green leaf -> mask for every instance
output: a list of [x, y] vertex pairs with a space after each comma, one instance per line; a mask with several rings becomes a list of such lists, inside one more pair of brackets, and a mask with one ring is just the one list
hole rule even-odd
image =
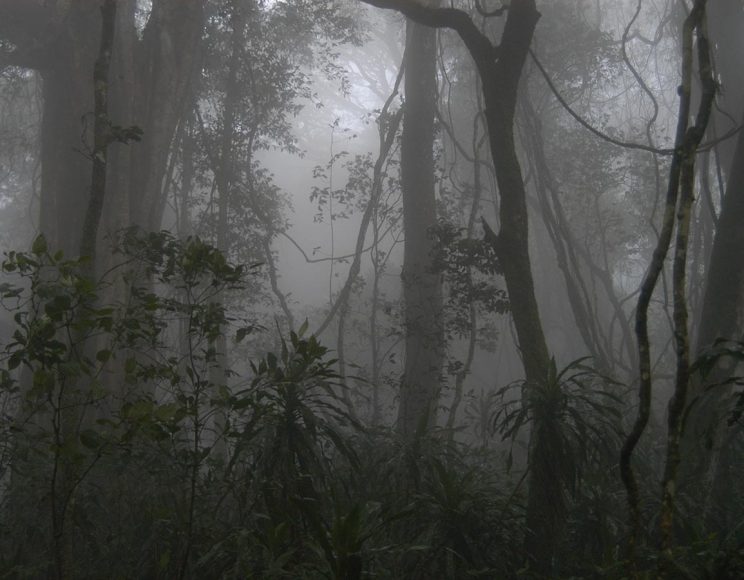
[[37, 256], [40, 256], [46, 254], [48, 250], [47, 242], [44, 235], [41, 234], [34, 239], [32, 246], [32, 253]]
[[16, 352], [11, 355], [7, 362], [8, 370], [13, 370], [18, 367], [21, 363], [23, 359], [22, 354]]
[[298, 337], [303, 337], [309, 326], [309, 322], [307, 318], [305, 320], [297, 332]]
[[236, 342], [239, 343], [250, 333], [254, 330], [252, 326], [248, 326], [246, 327], [242, 327], [237, 330], [236, 335]]

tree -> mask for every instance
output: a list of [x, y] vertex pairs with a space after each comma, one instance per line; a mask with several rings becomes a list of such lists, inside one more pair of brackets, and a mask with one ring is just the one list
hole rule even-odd
[[[528, 246], [528, 219], [525, 187], [514, 143], [514, 119], [519, 81], [539, 15], [534, 0], [519, 0], [511, 3], [500, 43], [497, 47], [477, 27], [467, 13], [453, 8], [433, 9], [411, 2], [397, 2], [386, 0], [362, 0], [374, 6], [397, 9], [413, 20], [428, 26], [454, 29], [464, 42], [476, 65], [481, 79], [491, 152], [500, 194], [500, 228], [498, 236], [491, 231], [488, 235], [503, 271], [527, 381], [526, 397], [530, 396], [531, 385], [540, 385], [547, 380], [550, 359], [536, 300]], [[551, 464], [546, 461], [548, 454], [540, 446], [547, 444], [546, 438], [537, 438], [536, 445], [531, 447], [530, 457], [538, 459], [531, 466], [525, 547], [530, 563], [538, 573], [550, 575], [561, 523], [552, 507], [562, 492], [558, 477], [554, 477]]]
[[[721, 204], [715, 224], [715, 235], [705, 274], [705, 288], [694, 352], [702, 356], [718, 339], [738, 340], [741, 334], [741, 314], [743, 307], [741, 289], [744, 282], [744, 235], [741, 224], [744, 219], [744, 132], [740, 131], [737, 137], [727, 139], [716, 145], [719, 167], [723, 172], [724, 179]], [[705, 485], [693, 485], [689, 491], [702, 499], [706, 518], [717, 529], [721, 529], [726, 517], [727, 507], [721, 504], [725, 495], [726, 479], [724, 399], [728, 389], [718, 389], [706, 397], [700, 384], [692, 384], [691, 397], [702, 398], [692, 410], [687, 439], [695, 466], [693, 470], [695, 479], [702, 477]], [[715, 2], [710, 4], [708, 19], [711, 39], [715, 44], [716, 66], [722, 82], [721, 108], [714, 112], [711, 133], [713, 137], [723, 134], [733, 119], [740, 119], [740, 127], [744, 120], [744, 92], [737, 66], [744, 49], [744, 14], [736, 2]], [[724, 382], [732, 368], [726, 365], [708, 377], [710, 383]]]
[[[621, 451], [620, 462], [621, 475], [628, 494], [631, 533], [629, 539], [630, 564], [635, 566], [635, 549], [641, 526], [641, 513], [639, 491], [631, 463], [632, 454], [647, 425], [650, 415], [653, 375], [649, 334], [649, 306], [674, 237], [673, 284], [673, 324], [676, 360], [673, 393], [668, 406], [665, 467], [662, 479], [662, 498], [660, 525], [662, 556], [659, 573], [663, 575], [669, 574], [672, 566], [673, 522], [675, 507], [678, 468], [681, 460], [680, 445], [690, 379], [690, 344], [687, 301], [687, 255], [695, 179], [695, 159], [709, 120], [715, 96], [715, 90], [708, 42], [704, 25], [706, 0], [697, 0], [683, 24], [682, 47], [682, 68], [679, 109], [661, 228], [654, 252], [641, 284], [636, 313], [636, 332], [638, 347], [639, 373], [639, 411]], [[691, 99], [694, 56], [693, 46], [697, 49], [697, 61], [702, 94], [694, 121], [691, 125], [692, 105]]]
[[406, 29], [405, 76], [405, 98], [401, 152], [401, 179], [405, 244], [402, 276], [404, 308], [405, 361], [398, 416], [398, 429], [408, 439], [423, 429], [428, 429], [434, 421], [440, 385], [443, 355], [442, 293], [440, 277], [434, 266], [432, 229], [436, 222], [434, 149], [435, 131], [434, 123], [437, 103], [436, 63], [437, 30], [408, 20]]
[[[117, 5], [116, 40], [113, 49], [109, 104], [110, 131], [137, 127], [145, 134], [135, 149], [123, 144], [110, 147], [107, 174], [108, 201], [104, 209], [104, 230], [113, 231], [134, 224], [150, 229], [159, 229], [165, 203], [162, 193], [162, 183], [174, 134], [187, 104], [199, 54], [198, 47], [202, 29], [204, 0], [155, 0], [140, 38], [135, 22], [136, 0], [121, 0]], [[98, 15], [102, 0], [75, 0], [66, 3], [17, 0], [1, 0], [0, 5], [0, 38], [3, 42], [0, 64], [39, 70], [43, 80], [43, 110], [41, 149], [42, 174], [41, 195], [41, 228], [51, 245], [73, 257], [79, 250], [89, 190], [86, 183], [94, 147], [92, 138], [93, 86], [92, 72], [101, 25]]]

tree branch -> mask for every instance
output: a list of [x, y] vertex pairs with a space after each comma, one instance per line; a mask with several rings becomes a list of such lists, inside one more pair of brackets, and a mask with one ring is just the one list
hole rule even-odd
[[361, 2], [380, 8], [396, 10], [408, 18], [420, 24], [436, 28], [444, 28], [454, 30], [464, 42], [476, 61], [483, 59], [494, 61], [498, 59], [500, 52], [499, 47], [493, 45], [486, 35], [482, 33], [467, 13], [462, 10], [451, 8], [428, 8], [410, 0], [361, 0]]

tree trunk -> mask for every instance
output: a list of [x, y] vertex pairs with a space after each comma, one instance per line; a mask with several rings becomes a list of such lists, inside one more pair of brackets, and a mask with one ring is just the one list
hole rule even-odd
[[142, 43], [137, 56], [137, 85], [135, 122], [144, 132], [142, 141], [137, 147], [133, 159], [130, 198], [130, 212], [133, 223], [148, 230], [160, 229], [166, 199], [162, 194], [164, 177], [175, 131], [192, 101], [193, 84], [201, 57], [199, 48], [204, 20], [204, 0], [156, 0], [143, 35]]
[[[479, 64], [483, 85], [490, 142], [500, 196], [500, 230], [496, 240], [495, 248], [504, 276], [526, 377], [525, 397], [531, 397], [532, 390], [540, 388], [546, 381], [550, 357], [536, 299], [529, 250], [529, 234], [526, 192], [514, 140], [514, 119], [519, 82], [539, 15], [532, 0], [512, 1], [500, 46], [501, 56], [494, 67], [481, 60]], [[541, 425], [536, 421], [531, 435], [529, 457], [529, 485], [526, 520], [525, 552], [531, 569], [547, 578], [552, 574], [553, 561], [564, 519], [559, 506], [563, 505], [563, 486], [558, 473], [561, 467], [554, 462], [550, 450], [552, 442], [542, 432]]]
[[68, 258], [77, 256], [82, 239], [83, 223], [90, 187], [90, 168], [93, 146], [93, 84], [92, 73], [97, 52], [96, 45], [100, 28], [99, 14], [94, 1], [75, 3], [65, 16], [64, 24], [59, 27], [57, 39], [48, 49], [48, 57], [39, 66], [43, 82], [43, 112], [41, 132], [41, 208], [40, 227], [51, 247], [63, 250]]
[[[709, 264], [698, 335], [696, 343], [696, 353], [701, 354], [719, 338], [735, 340], [740, 340], [744, 310], [741, 297], [744, 290], [744, 189], [744, 132], [740, 132], [726, 186], [726, 191], [719, 217]], [[720, 531], [728, 508], [720, 502], [726, 484], [719, 480], [723, 443], [726, 439], [726, 426], [724, 401], [731, 388], [721, 387], [708, 395], [703, 396], [703, 384], [695, 383], [691, 394], [701, 398], [693, 408], [687, 423], [688, 431], [686, 435], [688, 450], [694, 463], [690, 490], [702, 503], [706, 520]], [[717, 368], [706, 380], [706, 384], [721, 383], [732, 369], [730, 365]]]
[[[719, 137], [735, 126], [740, 117], [744, 100], [744, 78], [741, 74], [741, 57], [744, 53], [744, 12], [740, 0], [720, 0], [709, 4], [707, 18], [708, 34], [715, 49], [715, 58], [716, 72], [720, 77], [721, 89], [717, 97], [717, 105], [713, 115], [711, 127], [715, 135]], [[717, 157], [723, 171], [730, 177], [730, 170], [736, 166], [734, 160], [742, 158], [736, 156], [737, 139], [728, 139], [716, 145]]]
[[407, 25], [405, 67], [405, 102], [401, 151], [401, 170], [405, 240], [402, 278], [405, 309], [405, 363], [402, 381], [398, 419], [398, 429], [403, 436], [409, 438], [430, 427], [434, 422], [439, 389], [443, 354], [442, 302], [440, 277], [433, 269], [432, 246], [429, 230], [436, 222], [436, 208], [434, 174], [434, 125], [436, 102], [436, 30], [410, 21]]
[[[710, 258], [707, 268], [704, 295], [694, 352], [701, 354], [719, 338], [739, 340], [744, 322], [744, 305], [742, 298], [744, 287], [744, 232], [741, 225], [744, 221], [744, 133], [740, 131], [737, 137], [724, 141], [716, 146], [718, 161], [724, 174], [725, 190], [719, 214]], [[725, 463], [721, 458], [726, 452], [724, 444], [727, 438], [723, 399], [730, 389], [722, 387], [696, 403], [687, 422], [686, 444], [692, 463], [688, 476], [690, 493], [701, 503], [707, 523], [720, 531], [724, 530], [727, 511], [724, 501], [727, 483], [723, 479]], [[744, 85], [740, 73], [740, 58], [744, 51], [744, 15], [737, 1], [710, 2], [708, 13], [708, 24], [711, 41], [716, 47], [716, 67], [722, 83], [721, 106], [714, 111], [713, 122], [716, 134], [721, 137], [732, 124], [731, 117], [744, 121]], [[731, 367], [717, 369], [705, 382], [711, 384], [725, 380]], [[702, 384], [692, 383], [691, 397], [702, 396]]]

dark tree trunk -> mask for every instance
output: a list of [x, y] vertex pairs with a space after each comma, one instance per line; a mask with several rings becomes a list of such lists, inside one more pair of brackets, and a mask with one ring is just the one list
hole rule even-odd
[[[724, 191], [709, 262], [707, 268], [704, 294], [694, 352], [701, 354], [720, 338], [739, 341], [744, 323], [744, 304], [742, 300], [744, 289], [744, 158], [744, 133], [739, 132], [738, 136], [719, 143], [716, 147], [718, 162], [723, 173]], [[685, 473], [690, 484], [688, 490], [702, 505], [706, 522], [718, 531], [725, 531], [728, 510], [724, 499], [732, 482], [726, 480], [726, 434], [725, 401], [730, 389], [722, 387], [696, 403], [687, 422], [686, 451], [690, 457], [689, 473]], [[716, 70], [721, 79], [722, 89], [719, 99], [720, 103], [713, 115], [715, 136], [722, 136], [733, 124], [732, 117], [740, 121], [744, 118], [744, 85], [740, 72], [740, 59], [744, 51], [744, 15], [738, 2], [730, 0], [709, 3], [708, 24], [711, 42], [715, 46]], [[719, 367], [705, 382], [709, 384], [725, 380], [731, 367]], [[691, 396], [700, 396], [704, 385], [693, 382]]]
[[101, 10], [102, 20], [99, 50], [93, 73], [94, 95], [92, 160], [92, 172], [88, 200], [83, 222], [79, 255], [90, 258], [90, 262], [87, 266], [91, 280], [95, 280], [96, 266], [97, 238], [106, 195], [107, 181], [108, 149], [112, 138], [109, 114], [109, 76], [114, 40], [116, 20], [116, 0], [104, 0]]
[[402, 278], [405, 309], [405, 366], [402, 380], [398, 422], [399, 431], [407, 438], [433, 425], [439, 391], [443, 349], [441, 278], [433, 269], [432, 243], [428, 230], [436, 224], [436, 209], [434, 171], [434, 126], [436, 103], [436, 30], [410, 21], [407, 25], [405, 68], [405, 103], [401, 151], [401, 169], [405, 242]]
[[[741, 115], [744, 101], [744, 77], [741, 73], [741, 58], [744, 53], [744, 11], [739, 0], [720, 0], [710, 3], [707, 17], [708, 33], [715, 50], [716, 73], [720, 76], [721, 89], [717, 98], [717, 105], [713, 115], [711, 127], [717, 136], [722, 136], [730, 129], [735, 126]], [[724, 140], [716, 146], [717, 157], [723, 171], [727, 173], [736, 166], [735, 159], [742, 159], [736, 156], [737, 139]]]
[[204, 0], [155, 0], [137, 57], [137, 78], [135, 122], [145, 133], [133, 156], [130, 208], [132, 223], [149, 230], [156, 230], [160, 228], [166, 200], [163, 195], [163, 181], [175, 131], [192, 102], [193, 86], [201, 56], [199, 48], [203, 25]]
[[737, 338], [740, 332], [742, 311], [741, 296], [744, 280], [744, 214], [744, 132], [740, 132], [738, 138], [726, 186], [726, 190], [719, 217], [710, 261], [697, 343], [697, 350], [701, 351], [709, 346], [718, 338]]
[[[500, 196], [500, 230], [495, 241], [495, 249], [503, 271], [527, 381], [524, 397], [531, 398], [533, 389], [539, 389], [546, 381], [550, 357], [537, 303], [529, 253], [529, 230], [525, 187], [514, 141], [514, 119], [519, 82], [539, 16], [534, 1], [524, 0], [511, 4], [500, 47], [501, 55], [494, 66], [482, 60], [478, 64], [483, 84], [490, 143]], [[559, 475], [561, 466], [556, 464], [551, 452], [553, 441], [544, 433], [540, 422], [536, 419], [530, 443], [529, 464], [529, 492], [527, 506], [525, 549], [530, 567], [537, 573], [548, 577], [552, 573], [554, 557], [563, 523], [563, 487]]]
[[93, 145], [93, 84], [92, 73], [97, 52], [96, 47], [101, 26], [96, 2], [87, 2], [84, 8], [79, 1], [69, 12], [58, 32], [57, 40], [48, 47], [48, 55], [41, 64], [40, 70], [43, 81], [43, 112], [41, 134], [41, 206], [40, 226], [51, 247], [62, 249], [69, 258], [77, 256], [82, 239], [83, 221], [90, 189], [90, 170]]
[[[726, 190], [717, 224], [708, 270], [696, 348], [696, 353], [701, 354], [718, 339], [740, 340], [744, 316], [742, 297], [744, 290], [744, 173], [744, 132], [740, 132], [726, 186]], [[727, 486], [736, 484], [726, 481], [725, 443], [727, 439], [725, 409], [731, 387], [721, 387], [706, 395], [701, 391], [705, 384], [722, 383], [733, 368], [725, 364], [716, 368], [703, 384], [693, 383], [692, 396], [702, 397], [694, 406], [687, 422], [686, 451], [690, 456], [689, 491], [702, 504], [706, 523], [720, 532], [725, 532], [728, 509], [723, 498], [728, 494]]]

